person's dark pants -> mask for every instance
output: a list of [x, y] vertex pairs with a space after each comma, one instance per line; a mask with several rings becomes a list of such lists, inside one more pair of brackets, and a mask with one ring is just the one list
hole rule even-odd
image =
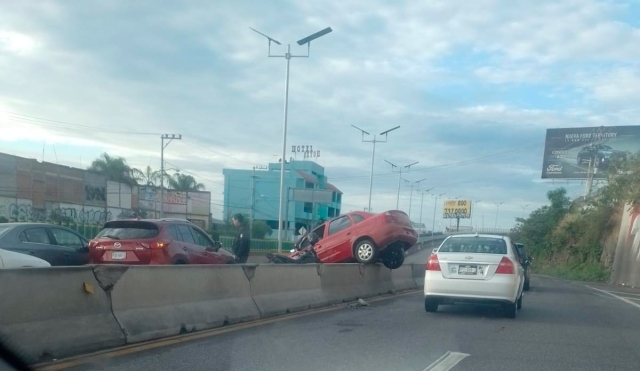
[[248, 260], [248, 256], [244, 256], [240, 257], [237, 257], [237, 260], [238, 264], [243, 264], [247, 262]]

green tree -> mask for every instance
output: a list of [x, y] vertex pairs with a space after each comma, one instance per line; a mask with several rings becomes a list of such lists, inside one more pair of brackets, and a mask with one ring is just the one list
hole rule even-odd
[[205, 188], [204, 184], [197, 182], [193, 176], [177, 173], [168, 179], [169, 188], [179, 191], [197, 191], [204, 190]]
[[259, 239], [264, 239], [267, 235], [271, 235], [273, 231], [272, 230], [270, 226], [264, 221], [260, 220], [256, 221], [254, 221], [252, 227], [252, 238]]
[[[157, 170], [153, 170], [149, 165], [142, 171], [136, 168], [132, 169], [132, 173], [135, 180], [140, 184], [153, 186], [157, 186], [161, 178], [161, 171]], [[167, 176], [165, 173], [165, 180], [167, 180]]]
[[136, 185], [137, 183], [134, 176], [134, 170], [127, 164], [125, 159], [121, 157], [113, 157], [106, 153], [103, 153], [96, 159], [92, 163], [88, 170], [89, 171], [104, 175], [106, 176], [108, 180], [115, 181], [131, 185]]

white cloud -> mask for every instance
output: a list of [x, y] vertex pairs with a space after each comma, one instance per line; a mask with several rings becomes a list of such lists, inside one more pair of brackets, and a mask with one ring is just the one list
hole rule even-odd
[[0, 30], [0, 49], [8, 52], [13, 53], [20, 55], [26, 55], [32, 52], [36, 48], [36, 43], [34, 39], [28, 35], [17, 32], [12, 31]]

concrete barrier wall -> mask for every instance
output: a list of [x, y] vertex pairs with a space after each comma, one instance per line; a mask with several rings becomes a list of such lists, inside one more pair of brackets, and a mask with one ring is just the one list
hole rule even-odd
[[95, 277], [91, 267], [56, 267], [44, 269], [33, 268], [10, 270], [0, 270], [0, 334], [30, 362], [66, 356], [125, 344], [125, 337], [111, 311], [111, 305], [108, 295], [101, 288]]
[[185, 266], [156, 266], [136, 267], [125, 272], [114, 286], [112, 294], [113, 311], [127, 337], [127, 342], [131, 343], [205, 329], [260, 318], [260, 313], [251, 297], [250, 284], [242, 266]]
[[68, 268], [0, 270], [0, 293], [5, 300], [0, 300], [0, 333], [19, 349], [23, 350], [28, 361], [33, 362], [164, 337], [324, 306], [416, 288], [423, 285], [424, 265], [407, 265], [392, 271], [381, 265], [338, 264], [332, 265], [269, 265], [221, 266], [92, 266]]

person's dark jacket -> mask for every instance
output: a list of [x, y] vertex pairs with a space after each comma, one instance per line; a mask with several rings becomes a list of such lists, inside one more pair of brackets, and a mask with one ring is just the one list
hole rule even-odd
[[246, 263], [248, 259], [250, 250], [250, 239], [249, 230], [243, 225], [238, 227], [237, 231], [232, 247], [232, 252], [236, 257], [239, 263]]

